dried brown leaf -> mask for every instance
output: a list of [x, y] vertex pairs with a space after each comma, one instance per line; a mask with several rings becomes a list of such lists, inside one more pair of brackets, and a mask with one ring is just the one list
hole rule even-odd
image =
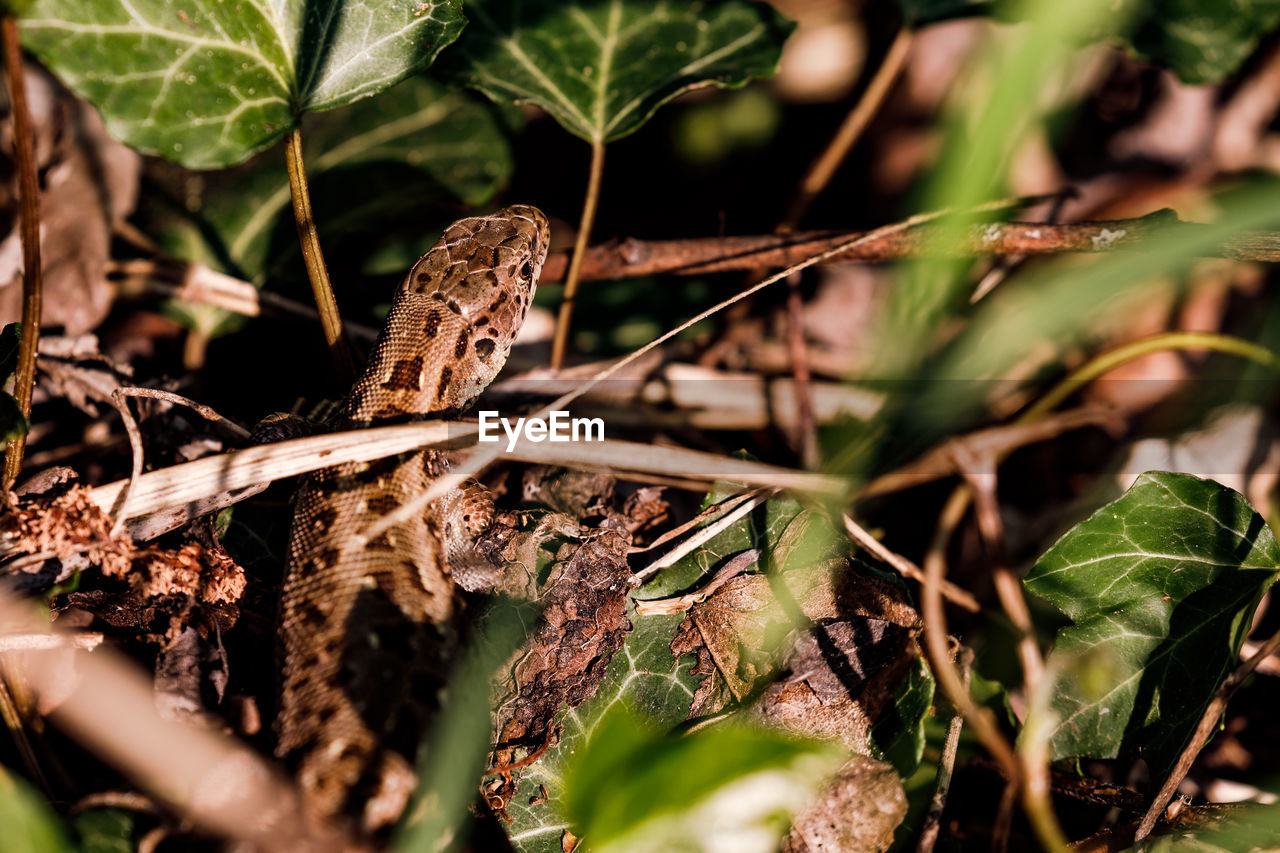
[[[73, 95], [34, 64], [25, 74], [28, 102], [32, 107], [35, 149], [41, 177], [41, 253], [44, 295], [43, 322], [50, 326], [62, 326], [72, 335], [97, 327], [110, 309], [113, 289], [105, 278], [113, 224], [122, 221], [135, 204], [141, 163], [137, 154], [108, 135], [96, 110]], [[17, 225], [16, 173], [12, 158], [12, 124], [5, 119], [0, 126], [0, 230], [0, 324], [16, 321], [20, 315], [22, 266]]]
[[782, 848], [784, 853], [880, 853], [892, 846], [895, 830], [907, 814], [907, 801], [901, 780], [890, 765], [861, 755], [854, 755], [809, 807], [794, 819], [791, 831]]

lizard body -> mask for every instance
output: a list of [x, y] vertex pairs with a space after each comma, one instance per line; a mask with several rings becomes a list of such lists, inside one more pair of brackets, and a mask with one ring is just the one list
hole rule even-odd
[[[442, 456], [427, 450], [367, 463], [345, 464], [318, 471], [306, 480], [296, 498], [281, 605], [280, 631], [283, 649], [282, 687], [277, 722], [277, 755], [294, 764], [307, 811], [320, 817], [358, 816], [366, 832], [396, 821], [414, 785], [413, 763], [416, 747], [435, 708], [456, 647], [459, 603], [450, 561], [468, 537], [483, 531], [493, 516], [492, 500], [477, 486], [460, 489], [432, 505], [423, 516], [396, 525], [352, 552], [350, 541], [384, 515], [425, 490], [447, 468]], [[367, 366], [346, 401], [339, 425], [351, 427], [455, 415], [468, 407], [498, 373], [525, 318], [547, 250], [548, 220], [534, 207], [512, 206], [489, 216], [463, 219], [446, 228], [439, 242], [417, 262], [401, 284]]]

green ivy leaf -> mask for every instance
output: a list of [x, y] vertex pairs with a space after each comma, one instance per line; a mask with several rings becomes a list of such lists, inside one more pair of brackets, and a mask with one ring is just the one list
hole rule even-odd
[[1143, 56], [1171, 68], [1184, 83], [1199, 84], [1219, 82], [1240, 67], [1253, 51], [1260, 39], [1280, 21], [1280, 0], [1235, 0], [1227, 4], [1218, 0], [1153, 0], [1139, 6], [1143, 10], [1129, 40], [1134, 50]]
[[1178, 756], [1219, 684], [1235, 662], [1256, 605], [1280, 567], [1280, 548], [1262, 517], [1239, 494], [1215, 482], [1177, 473], [1147, 472], [1124, 495], [1069, 531], [1036, 563], [1025, 580], [1026, 588], [1058, 608], [1075, 623], [1060, 630], [1048, 660], [1049, 671], [1059, 671], [1051, 705], [1059, 720], [1050, 740], [1054, 758], [1142, 754], [1160, 777]]
[[8, 393], [0, 392], [0, 441], [6, 441], [25, 434], [29, 428], [29, 424], [15, 398]]
[[301, 113], [334, 108], [378, 92], [427, 67], [441, 48], [453, 41], [464, 26], [460, 0], [198, 0], [176, 5], [166, 0], [37, 0], [21, 26], [25, 45], [75, 91], [99, 107], [110, 131], [133, 148], [166, 156], [192, 168], [219, 168], [239, 162], [293, 130]]
[[[476, 207], [489, 201], [509, 178], [514, 165], [510, 145], [492, 108], [468, 93], [450, 92], [433, 80], [419, 76], [402, 83], [376, 100], [366, 100], [334, 112], [308, 117], [304, 127], [304, 153], [317, 223], [329, 254], [337, 256], [346, 250], [335, 241], [354, 236], [365, 252], [390, 233], [408, 228], [417, 233], [423, 251], [431, 238], [421, 218], [429, 203], [449, 200]], [[287, 173], [281, 158], [267, 155], [237, 174], [234, 180], [206, 193], [199, 213], [224, 241], [223, 252], [243, 276], [261, 282], [283, 253], [291, 257], [298, 251]]]
[[879, 757], [891, 764], [902, 778], [908, 779], [920, 765], [926, 741], [926, 725], [933, 702], [936, 685], [930, 670], [922, 658], [917, 658], [894, 696], [891, 704], [883, 710], [870, 729], [870, 741]]
[[[509, 180], [514, 156], [494, 107], [472, 93], [446, 91], [441, 84], [420, 75], [402, 83], [376, 99], [366, 99], [348, 107], [305, 117], [303, 139], [314, 213], [338, 285], [350, 284], [375, 254], [401, 272], [429, 246], [438, 223], [430, 219], [434, 204], [457, 201], [470, 206], [483, 205]], [[211, 180], [186, 219], [161, 210], [145, 227], [171, 253], [260, 284], [285, 277], [302, 267], [295, 263], [299, 251], [285, 166], [278, 152], [266, 152], [223, 180]], [[212, 337], [235, 330], [239, 317], [207, 305], [171, 303], [170, 311], [184, 324]]]
[[657, 615], [643, 616], [628, 612], [635, 629], [627, 637], [623, 648], [615, 654], [595, 697], [564, 713], [560, 721], [562, 728], [559, 742], [523, 774], [517, 792], [507, 808], [512, 822], [506, 827], [513, 846], [523, 853], [561, 853], [561, 835], [570, 827], [564, 804], [566, 766], [610, 708], [621, 702], [642, 709], [653, 724], [670, 729], [686, 719], [697, 680], [688, 673], [693, 663], [690, 657], [676, 658], [670, 651], [671, 636], [682, 617]]
[[500, 101], [532, 102], [551, 114], [564, 128], [590, 142], [609, 142], [635, 131], [666, 101], [699, 86], [740, 87], [750, 79], [774, 73], [783, 42], [794, 26], [766, 4], [733, 0], [721, 2], [642, 2], [638, 0], [528, 0], [475, 0], [466, 6], [471, 26], [440, 62], [441, 72]]
[[710, 727], [683, 737], [653, 729], [619, 703], [602, 718], [566, 773], [566, 802], [576, 835], [585, 836], [596, 851], [643, 851], [741, 849], [773, 849], [789, 825], [791, 813], [798, 810], [839, 761], [839, 749], [783, 736], [777, 732], [730, 724]]
[[70, 821], [78, 837], [80, 853], [132, 853], [136, 848], [132, 839], [135, 823], [134, 814], [123, 809], [111, 808], [94, 808], [77, 813]]
[[7, 853], [72, 853], [72, 849], [58, 822], [41, 798], [34, 794], [26, 784], [7, 773], [0, 775], [0, 826], [4, 827], [4, 848]]

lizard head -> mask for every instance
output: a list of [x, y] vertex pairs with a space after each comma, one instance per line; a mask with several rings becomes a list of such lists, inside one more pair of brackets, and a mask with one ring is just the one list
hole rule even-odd
[[513, 205], [490, 215], [462, 219], [447, 227], [438, 242], [413, 266], [400, 287], [364, 374], [353, 390], [347, 409], [351, 420], [369, 422], [461, 411], [468, 407], [501, 370], [529, 309], [547, 251], [550, 227], [544, 214], [533, 206]]

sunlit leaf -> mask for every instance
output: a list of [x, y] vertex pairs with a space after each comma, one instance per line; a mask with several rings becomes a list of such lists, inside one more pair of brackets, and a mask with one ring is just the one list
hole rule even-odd
[[626, 0], [529, 0], [476, 0], [465, 5], [470, 23], [462, 39], [442, 57], [438, 68], [445, 74], [500, 101], [532, 102], [551, 114], [564, 128], [588, 141], [604, 142], [623, 137], [639, 128], [662, 103], [698, 86], [739, 87], [751, 78], [772, 74], [792, 25], [766, 4], [736, 0], [685, 2]]
[[220, 167], [239, 162], [289, 132], [303, 112], [333, 108], [381, 91], [429, 65], [439, 50], [456, 38], [464, 23], [459, 0], [245, 0], [193, 0], [178, 5], [164, 0], [37, 0], [22, 22], [24, 44], [68, 85], [99, 108], [111, 133], [132, 146], [198, 168]]
[[46, 804], [23, 783], [6, 773], [0, 776], [0, 824], [3, 828], [3, 849], [8, 853], [71, 853], [72, 849], [56, 819]]
[[1264, 36], [1280, 21], [1280, 0], [1234, 0], [1226, 4], [1218, 0], [1152, 0], [1138, 5], [1143, 10], [1129, 42], [1140, 55], [1170, 67], [1186, 84], [1218, 83], [1241, 66]]
[[773, 851], [788, 826], [791, 814], [802, 806], [838, 761], [838, 750], [784, 736], [780, 733], [732, 724], [713, 726], [685, 736], [662, 733], [617, 704], [602, 718], [566, 772], [566, 803], [576, 834], [587, 837], [593, 850], [620, 851], [714, 850]]
[[1028, 590], [1052, 603], [1074, 623], [1059, 631], [1047, 666], [1060, 674], [1051, 705], [1059, 720], [1050, 742], [1055, 758], [1141, 754], [1161, 776], [1183, 747], [1215, 691], [1236, 660], [1255, 607], [1280, 567], [1280, 548], [1265, 521], [1241, 495], [1213, 481], [1182, 474], [1150, 472], [1141, 476], [1130, 490], [1064, 535], [1033, 567], [1025, 581]]

